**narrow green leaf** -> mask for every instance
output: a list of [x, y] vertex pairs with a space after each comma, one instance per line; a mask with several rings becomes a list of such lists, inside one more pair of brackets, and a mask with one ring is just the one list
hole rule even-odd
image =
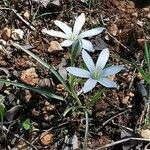
[[77, 58], [80, 52], [81, 52], [82, 46], [82, 41], [81, 40], [77, 40], [73, 43], [71, 51], [71, 66], [74, 66], [76, 61], [77, 61]]
[[[4, 105], [2, 104], [0, 104], [0, 118], [3, 118], [4, 117], [5, 109]], [[2, 120], [1, 119], [1, 121], [2, 121]]]
[[5, 98], [6, 97], [0, 94], [0, 104], [4, 102]]
[[70, 107], [66, 109], [63, 114], [64, 117], [72, 110], [76, 108], [74, 107]]
[[65, 101], [63, 97], [59, 96], [54, 94], [49, 91], [45, 90], [41, 88], [36, 87], [29, 85], [24, 84], [11, 81], [8, 81], [4, 79], [0, 79], [0, 83], [5, 84], [9, 84], [17, 87], [31, 90], [40, 94], [48, 97], [49, 98], [53, 98], [58, 100]]
[[22, 124], [22, 125], [25, 130], [29, 130], [31, 127], [31, 123], [29, 118], [27, 118]]
[[145, 81], [149, 84], [150, 84], [150, 80], [149, 76], [147, 76], [144, 70], [139, 66], [138, 66], [136, 62], [132, 59], [133, 64], [140, 73]]
[[150, 66], [150, 49], [149, 49], [147, 44], [146, 41], [144, 45], [145, 57], [146, 61], [149, 69]]
[[101, 98], [103, 93], [104, 93], [105, 89], [99, 89], [101, 90], [97, 91], [93, 97], [91, 97], [91, 102], [90, 100], [89, 106], [93, 106], [96, 102], [97, 104], [97, 101]]
[[16, 43], [12, 43], [12, 45], [18, 49], [21, 49], [22, 50], [33, 58], [41, 64], [46, 68], [52, 72], [59, 81], [63, 84], [67, 91], [71, 94], [71, 92], [65, 81], [61, 76], [61, 74], [60, 76], [58, 72], [57, 74], [57, 71], [52, 67], [48, 64], [46, 63], [33, 53], [27, 49], [23, 48], [24, 47]]

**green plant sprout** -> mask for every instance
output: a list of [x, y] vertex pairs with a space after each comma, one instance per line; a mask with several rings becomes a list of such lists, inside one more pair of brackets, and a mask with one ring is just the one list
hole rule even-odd
[[[98, 34], [102, 32], [105, 28], [101, 27], [96, 28], [80, 33], [81, 29], [85, 22], [85, 16], [83, 12], [82, 14], [78, 16], [73, 27], [73, 31], [69, 26], [62, 22], [57, 20], [55, 23], [57, 26], [63, 30], [63, 32], [56, 31], [52, 30], [45, 29], [41, 32], [46, 33], [52, 36], [60, 37], [66, 39], [65, 41], [60, 44], [63, 46], [72, 46], [70, 62], [70, 67], [65, 68], [69, 72], [69, 77], [66, 82], [57, 71], [52, 67], [46, 63], [33, 53], [27, 49], [20, 45], [16, 43], [12, 43], [13, 46], [24, 51], [24, 52], [28, 54], [52, 73], [65, 88], [69, 95], [65, 98], [50, 92], [44, 90], [31, 86], [2, 79], [0, 79], [0, 83], [6, 83], [23, 88], [27, 88], [34, 91], [46, 96], [49, 98], [54, 98], [59, 100], [70, 101], [70, 102], [63, 115], [65, 116], [70, 112], [80, 114], [83, 116], [84, 113], [86, 122], [85, 136], [83, 146], [83, 150], [86, 150], [89, 126], [89, 121], [88, 117], [92, 106], [101, 98], [104, 91], [103, 87], [94, 92], [94, 95], [90, 96], [83, 94], [89, 92], [96, 86], [97, 82], [108, 88], [117, 88], [117, 84], [113, 81], [109, 79], [109, 76], [114, 75], [119, 72], [123, 69], [123, 65], [116, 65], [108, 67], [105, 67], [109, 57], [109, 49], [107, 48], [101, 51], [97, 60], [96, 65], [92, 58], [85, 50], [89, 52], [94, 52], [93, 44], [89, 41], [84, 39], [86, 37], [90, 37]], [[86, 66], [88, 70], [76, 67], [76, 62], [82, 51], [82, 57]], [[80, 84], [84, 81], [82, 78], [86, 78], [87, 80], [81, 90], [77, 92], [77, 89], [80, 89]], [[29, 120], [24, 122], [24, 127], [28, 129], [29, 127]], [[79, 81], [77, 77], [81, 77]]]
[[148, 92], [149, 90], [148, 94], [148, 98], [150, 101], [150, 49], [149, 45], [147, 45], [146, 41], [144, 44], [144, 54], [145, 58], [146, 66], [147, 67], [143, 68], [140, 66], [132, 59], [133, 63], [134, 64], [136, 68], [142, 76], [144, 80], [145, 80], [148, 85]]
[[29, 130], [31, 127], [31, 123], [29, 118], [28, 118], [22, 122], [22, 126], [25, 130]]
[[5, 112], [5, 106], [3, 102], [4, 102], [5, 98], [3, 95], [0, 95], [0, 119], [1, 123], [1, 127], [0, 131], [1, 129], [1, 134], [0, 135], [1, 139], [0, 139], [1, 141], [4, 137], [3, 124], [3, 120]]

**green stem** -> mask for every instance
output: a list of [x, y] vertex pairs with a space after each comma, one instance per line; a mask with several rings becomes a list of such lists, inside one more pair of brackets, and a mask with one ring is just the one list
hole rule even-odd
[[3, 138], [4, 137], [3, 124], [3, 116], [2, 115], [0, 116], [1, 120], [1, 137]]
[[72, 89], [72, 93], [74, 98], [76, 99], [79, 106], [82, 107], [82, 104], [77, 94], [74, 90], [75, 89]]
[[88, 138], [89, 124], [89, 120], [88, 113], [89, 112], [85, 111], [86, 125], [85, 135], [84, 139], [83, 150], [86, 150], [87, 142]]

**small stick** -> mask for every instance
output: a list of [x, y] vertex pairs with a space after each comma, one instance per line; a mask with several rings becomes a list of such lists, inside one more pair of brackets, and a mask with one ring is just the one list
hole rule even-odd
[[111, 143], [101, 147], [100, 147], [95, 150], [101, 150], [105, 148], [107, 148], [120, 144], [131, 140], [140, 141], [146, 142], [150, 142], [150, 139], [138, 138], [133, 137], [129, 137], [129, 138], [124, 139]]
[[4, 128], [2, 129], [8, 132], [6, 133], [9, 133], [13, 135], [15, 137], [21, 140], [22, 140], [29, 145], [31, 145], [29, 146], [36, 150], [38, 150], [33, 144], [21, 137], [20, 137], [17, 135], [13, 133], [6, 128]]
[[115, 115], [110, 118], [103, 123], [102, 126], [104, 126], [109, 122], [115, 118], [125, 113], [131, 109], [128, 109]]
[[110, 33], [107, 31], [105, 32], [119, 44], [124, 48], [130, 52], [132, 51], [123, 44], [116, 38]]
[[5, 8], [0, 7], [0, 10], [10, 10], [14, 12], [18, 18], [28, 26], [31, 30], [36, 31], [35, 27], [34, 27], [28, 22], [24, 19], [23, 18], [18, 12], [17, 14], [17, 11], [15, 9]]
[[[123, 44], [116, 38], [110, 33], [107, 31], [105, 32], [119, 44], [124, 48], [130, 52], [132, 51]], [[102, 14], [100, 17], [101, 17], [102, 24], [105, 26], [107, 25], [104, 21]]]

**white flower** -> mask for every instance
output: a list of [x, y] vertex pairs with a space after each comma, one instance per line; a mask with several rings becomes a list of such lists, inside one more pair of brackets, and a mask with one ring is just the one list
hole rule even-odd
[[82, 52], [82, 56], [85, 63], [88, 69], [88, 70], [83, 69], [74, 67], [67, 67], [66, 70], [71, 74], [75, 76], [83, 78], [87, 78], [87, 80], [84, 85], [83, 90], [84, 94], [85, 93], [91, 90], [96, 86], [97, 82], [101, 84], [106, 87], [111, 88], [117, 88], [117, 84], [113, 81], [109, 79], [109, 76], [114, 75], [119, 72], [123, 69], [123, 66], [121, 65], [109, 66], [111, 67], [104, 68], [108, 60], [109, 54], [109, 49], [107, 48], [105, 48], [100, 54], [97, 60], [96, 64], [95, 65], [91, 57], [87, 52], [83, 50]]
[[96, 28], [80, 33], [83, 26], [85, 22], [85, 14], [83, 13], [77, 17], [74, 25], [73, 29], [66, 24], [62, 22], [57, 20], [53, 22], [63, 31], [63, 32], [51, 30], [43, 29], [42, 32], [52, 36], [60, 37], [65, 39], [67, 40], [64, 40], [61, 44], [61, 46], [66, 47], [70, 46], [77, 40], [81, 40], [82, 42], [82, 48], [87, 50], [90, 51], [94, 51], [94, 50], [93, 46], [91, 42], [83, 38], [88, 37], [90, 37], [98, 34], [102, 32], [105, 28], [101, 27]]

